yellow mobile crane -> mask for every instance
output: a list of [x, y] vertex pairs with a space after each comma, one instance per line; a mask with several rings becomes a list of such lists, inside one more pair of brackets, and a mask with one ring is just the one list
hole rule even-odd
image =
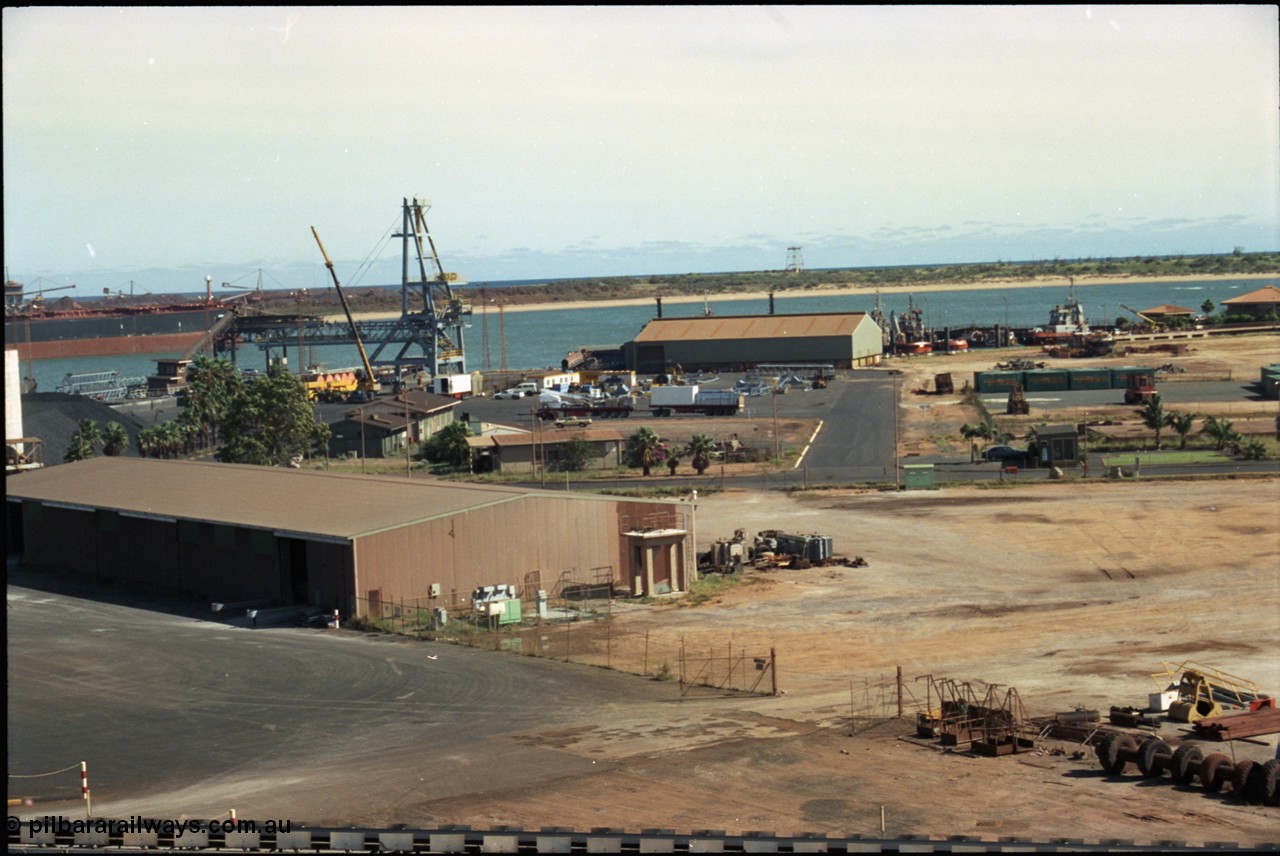
[[1124, 304], [1120, 304], [1121, 308], [1125, 309], [1140, 318], [1150, 332], [1158, 332], [1161, 325], [1154, 319]]
[[341, 290], [340, 284], [332, 262], [326, 252], [314, 226], [311, 229], [323, 256], [334, 283], [337, 294], [339, 298], [360, 354], [366, 378], [359, 385], [360, 391], [371, 394], [377, 392], [380, 388], [373, 371], [345, 296]]

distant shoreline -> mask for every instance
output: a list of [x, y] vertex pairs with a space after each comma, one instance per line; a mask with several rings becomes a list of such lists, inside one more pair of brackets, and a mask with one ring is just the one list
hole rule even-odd
[[[782, 301], [793, 298], [884, 294], [923, 293], [941, 291], [965, 291], [1034, 288], [1069, 288], [1073, 284], [1065, 277], [1047, 277], [1042, 279], [994, 280], [887, 286], [833, 284], [795, 290], [779, 290], [774, 293], [775, 300]], [[1207, 274], [1196, 276], [1138, 277], [1130, 276], [1082, 276], [1074, 278], [1074, 285], [1080, 287], [1113, 285], [1135, 282], [1168, 283], [1237, 280], [1280, 280], [1277, 274]], [[506, 305], [502, 311], [506, 313], [656, 305], [656, 297], [647, 297], [588, 300], [532, 302]], [[737, 300], [768, 300], [768, 292], [723, 292], [712, 295], [676, 294], [662, 296], [664, 305], [679, 305], [704, 302], [713, 303]], [[382, 320], [400, 317], [399, 311], [356, 311], [355, 317], [364, 320]], [[324, 320], [335, 321], [345, 320], [341, 314], [326, 315]], [[488, 311], [496, 313], [499, 307], [491, 301]], [[479, 314], [480, 307], [473, 305], [473, 312]]]

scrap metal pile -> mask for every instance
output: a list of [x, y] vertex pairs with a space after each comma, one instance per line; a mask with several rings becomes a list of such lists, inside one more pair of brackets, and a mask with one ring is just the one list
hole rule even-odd
[[831, 536], [812, 534], [790, 534], [775, 530], [764, 530], [758, 533], [751, 545], [747, 545], [745, 530], [737, 529], [732, 539], [715, 541], [710, 551], [699, 555], [699, 570], [705, 572], [734, 573], [749, 565], [758, 569], [783, 569], [800, 570], [816, 567], [867, 567], [867, 561], [861, 556], [851, 558], [834, 554]]
[[1276, 778], [1280, 775], [1280, 757], [1263, 761], [1237, 757], [1233, 747], [1228, 754], [1204, 750], [1193, 741], [1250, 741], [1259, 736], [1280, 734], [1280, 713], [1272, 697], [1259, 691], [1254, 683], [1209, 666], [1188, 662], [1178, 664], [1164, 663], [1164, 671], [1152, 675], [1160, 691], [1151, 695], [1150, 710], [1140, 710], [1130, 707], [1112, 707], [1110, 721], [1115, 726], [1156, 729], [1166, 721], [1189, 724], [1186, 741], [1174, 737], [1167, 741], [1155, 735], [1114, 730], [1099, 731], [1093, 741], [1099, 763], [1110, 774], [1120, 776], [1133, 763], [1144, 778], [1157, 779], [1168, 773], [1173, 782], [1184, 787], [1198, 781], [1207, 791], [1218, 792], [1228, 787], [1231, 793], [1247, 801], [1273, 807], [1280, 804]]
[[916, 736], [926, 739], [938, 739], [943, 746], [952, 747], [967, 745], [974, 754], [992, 756], [1021, 753], [1034, 749], [1038, 733], [1034, 724], [1026, 716], [1017, 688], [1008, 688], [1002, 696], [997, 685], [988, 685], [981, 698], [969, 683], [926, 675], [916, 680], [927, 680], [926, 709], [917, 714]]
[[1246, 759], [1235, 760], [1223, 753], [1204, 754], [1202, 749], [1192, 743], [1183, 743], [1174, 748], [1158, 737], [1109, 732], [1097, 743], [1096, 752], [1101, 765], [1110, 775], [1121, 776], [1132, 762], [1144, 778], [1153, 779], [1168, 773], [1175, 784], [1187, 786], [1198, 780], [1207, 791], [1219, 792], [1229, 783], [1232, 792], [1250, 802], [1259, 802], [1272, 808], [1280, 804], [1280, 794], [1277, 790], [1277, 779], [1280, 774], [1280, 760], [1272, 759], [1261, 763]]

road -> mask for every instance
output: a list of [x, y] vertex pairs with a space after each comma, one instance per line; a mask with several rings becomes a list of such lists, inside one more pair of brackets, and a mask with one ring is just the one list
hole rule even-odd
[[[674, 687], [603, 670], [437, 644], [291, 627], [252, 628], [209, 621], [188, 602], [171, 601], [10, 567], [8, 591], [8, 749], [10, 774], [27, 776], [86, 762], [96, 811], [101, 816], [213, 817], [234, 807], [255, 807], [255, 815], [316, 821], [350, 818], [352, 798], [367, 808], [462, 796], [496, 786], [524, 785], [597, 770], [594, 761], [549, 749], [496, 739], [511, 732], [614, 717], [620, 708], [648, 709], [675, 703]], [[10, 780], [10, 797], [35, 799], [37, 807], [79, 795], [79, 773]], [[345, 776], [359, 776], [359, 789], [348, 792]], [[310, 812], [305, 818], [290, 814], [304, 804]]]

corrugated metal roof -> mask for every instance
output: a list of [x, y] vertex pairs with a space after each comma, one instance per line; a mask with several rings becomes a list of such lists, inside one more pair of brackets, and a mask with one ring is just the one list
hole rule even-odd
[[110, 509], [153, 517], [182, 519], [348, 539], [478, 507], [512, 501], [536, 491], [476, 485], [461, 485], [388, 476], [335, 474], [313, 470], [117, 457], [96, 457], [85, 461], [29, 472], [6, 479], [7, 497], [93, 509]]
[[1271, 304], [1280, 303], [1280, 287], [1269, 285], [1258, 290], [1222, 301], [1222, 303], [1235, 305], [1262, 304]]
[[579, 437], [588, 441], [622, 441], [622, 436], [617, 430], [609, 428], [568, 428], [564, 429], [545, 430], [537, 434], [508, 434], [492, 435], [493, 444], [499, 447], [527, 446], [537, 444], [555, 444]]
[[651, 320], [633, 341], [640, 343], [678, 341], [791, 338], [850, 336], [867, 318], [866, 313], [827, 313], [780, 315], [721, 316], [657, 319]]
[[1149, 315], [1194, 315], [1194, 310], [1168, 303], [1142, 310], [1140, 314]]

